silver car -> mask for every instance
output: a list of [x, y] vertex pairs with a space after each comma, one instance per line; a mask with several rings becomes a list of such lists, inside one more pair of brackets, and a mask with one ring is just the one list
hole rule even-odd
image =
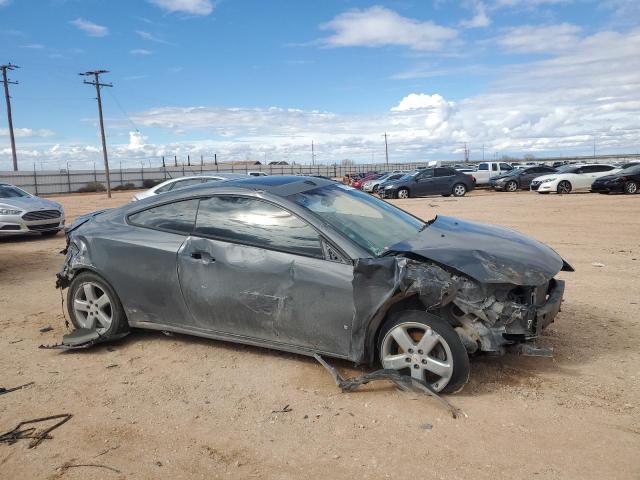
[[67, 308], [78, 335], [103, 340], [121, 337], [131, 327], [177, 332], [311, 355], [317, 354], [346, 359], [359, 364], [371, 364], [378, 359], [384, 368], [396, 370], [441, 391], [458, 391], [470, 376], [469, 355], [484, 352], [495, 355], [517, 346], [521, 353], [536, 352], [532, 342], [559, 312], [565, 282], [554, 278], [559, 271], [572, 269], [553, 249], [508, 229], [439, 216], [427, 223], [369, 194], [327, 179], [292, 176], [269, 176], [203, 184], [171, 192], [114, 209], [85, 215], [67, 229], [66, 259], [56, 284], [67, 291]]
[[0, 183], [0, 237], [16, 235], [33, 234], [54, 235], [64, 228], [65, 217], [62, 205], [57, 202], [35, 196], [13, 185], [5, 183]]
[[145, 191], [136, 193], [132, 198], [132, 201], [136, 201], [163, 193], [207, 182], [220, 181], [247, 177], [245, 175], [237, 174], [230, 174], [222, 173], [220, 174], [211, 174], [180, 177], [167, 180]]

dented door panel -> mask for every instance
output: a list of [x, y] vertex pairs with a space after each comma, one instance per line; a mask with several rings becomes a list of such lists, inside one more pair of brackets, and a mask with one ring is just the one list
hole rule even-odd
[[191, 313], [189, 326], [228, 334], [237, 335], [343, 355], [349, 351], [351, 322], [353, 318], [352, 266], [329, 261], [250, 246], [194, 236], [187, 240], [178, 253], [178, 274], [183, 295]]

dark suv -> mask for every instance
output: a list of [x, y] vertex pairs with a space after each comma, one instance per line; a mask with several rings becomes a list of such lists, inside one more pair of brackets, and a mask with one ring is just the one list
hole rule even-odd
[[533, 167], [522, 168], [518, 168], [490, 179], [489, 186], [496, 190], [501, 190], [513, 192], [519, 189], [529, 189], [532, 180], [537, 177], [556, 172], [555, 168], [547, 166], [531, 166]]
[[471, 175], [459, 172], [450, 167], [439, 167], [435, 168], [427, 168], [414, 171], [397, 180], [386, 182], [379, 186], [378, 191], [381, 198], [407, 198], [419, 196], [439, 194], [446, 196], [464, 196], [466, 192], [474, 189], [475, 185], [475, 180]]

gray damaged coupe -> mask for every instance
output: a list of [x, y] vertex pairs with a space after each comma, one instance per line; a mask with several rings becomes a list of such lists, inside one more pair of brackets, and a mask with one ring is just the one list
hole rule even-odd
[[310, 177], [268, 176], [195, 186], [82, 217], [67, 229], [66, 261], [58, 277], [58, 288], [68, 288], [67, 308], [74, 327], [103, 340], [119, 337], [131, 327], [170, 331], [311, 355], [318, 354], [370, 365], [379, 360], [384, 368], [399, 371], [439, 391], [454, 392], [462, 388], [469, 376], [469, 356], [483, 352], [497, 355], [514, 348], [523, 353], [536, 353], [535, 339], [560, 311], [565, 282], [554, 278], [560, 270], [573, 270], [552, 248], [507, 229], [441, 216], [425, 222], [386, 202], [333, 181]]

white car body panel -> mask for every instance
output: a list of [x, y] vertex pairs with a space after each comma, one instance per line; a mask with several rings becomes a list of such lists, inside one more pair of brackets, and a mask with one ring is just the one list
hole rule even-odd
[[[589, 173], [553, 173], [534, 178], [532, 182], [545, 182], [540, 184], [537, 191], [540, 193], [557, 192], [558, 184], [562, 181], [568, 181], [571, 185], [571, 191], [588, 191], [595, 180], [600, 177], [618, 172], [621, 169], [615, 168], [606, 171]], [[602, 166], [602, 164], [590, 164], [588, 165], [581, 165], [581, 167], [586, 167], [595, 165]], [[550, 181], [546, 181], [544, 180], [554, 179]]]
[[[199, 175], [180, 177], [169, 179], [145, 191], [136, 193], [132, 198], [132, 201], [138, 201], [164, 192], [160, 191], [170, 185], [183, 181], [188, 182], [194, 180], [200, 180], [221, 181], [240, 178], [246, 178], [246, 175], [236, 174], [218, 174], [214, 175]], [[185, 188], [180, 186], [169, 189], [172, 190], [179, 188]], [[189, 184], [184, 186], [190, 186]]]

